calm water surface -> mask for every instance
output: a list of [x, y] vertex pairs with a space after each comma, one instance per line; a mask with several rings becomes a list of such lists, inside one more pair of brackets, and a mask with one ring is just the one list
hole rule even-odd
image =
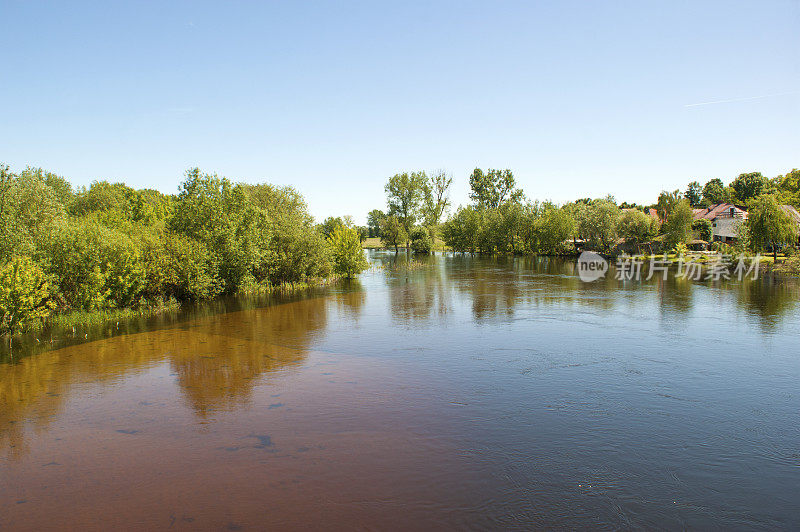
[[[12, 359], [6, 349], [0, 361], [0, 529], [154, 529], [377, 528], [381, 529], [496, 528], [800, 529], [800, 294], [795, 283], [728, 283], [579, 281], [572, 263], [545, 259], [486, 259], [439, 255], [419, 269], [376, 268], [355, 281], [296, 297], [226, 301], [153, 320], [80, 331], [51, 331], [19, 343]], [[372, 252], [373, 264], [392, 264], [394, 254]]]

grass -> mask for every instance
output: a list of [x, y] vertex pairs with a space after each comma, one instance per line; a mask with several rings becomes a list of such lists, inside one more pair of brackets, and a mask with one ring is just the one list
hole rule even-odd
[[[363, 249], [394, 249], [392, 248], [388, 248], [381, 242], [380, 238], [375, 237], [371, 237], [366, 239], [362, 244]], [[434, 243], [433, 251], [447, 251], [449, 250], [441, 239], [437, 238]], [[404, 245], [399, 248], [404, 250]]]
[[380, 249], [386, 247], [382, 243], [380, 238], [372, 237], [366, 239], [362, 244], [362, 249]]
[[181, 304], [173, 299], [150, 306], [141, 307], [137, 309], [124, 308], [120, 309], [101, 309], [93, 311], [78, 310], [50, 315], [42, 322], [30, 329], [35, 331], [47, 327], [54, 327], [67, 328], [71, 327], [100, 325], [112, 321], [120, 321], [135, 318], [149, 317], [160, 313], [176, 311], [180, 308]]

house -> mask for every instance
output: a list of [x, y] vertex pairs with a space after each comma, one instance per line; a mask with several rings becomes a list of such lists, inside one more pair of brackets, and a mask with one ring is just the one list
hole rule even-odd
[[694, 221], [703, 219], [711, 221], [712, 227], [712, 237], [713, 241], [726, 242], [730, 242], [738, 239], [738, 226], [747, 220], [748, 214], [744, 207], [738, 206], [728, 203], [720, 203], [701, 209], [694, 209], [693, 214]]

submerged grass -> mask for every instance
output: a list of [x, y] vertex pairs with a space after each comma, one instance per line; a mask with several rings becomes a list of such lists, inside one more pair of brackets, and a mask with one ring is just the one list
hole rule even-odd
[[169, 300], [133, 309], [129, 308], [113, 309], [103, 309], [92, 311], [79, 310], [55, 314], [48, 317], [37, 326], [33, 327], [29, 333], [47, 327], [67, 328], [72, 327], [101, 325], [108, 322], [125, 320], [135, 318], [145, 318], [167, 312], [173, 312], [180, 309], [181, 303], [175, 300]]

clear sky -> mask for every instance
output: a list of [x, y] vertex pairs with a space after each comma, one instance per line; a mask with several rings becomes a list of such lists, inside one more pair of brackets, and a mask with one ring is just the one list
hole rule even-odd
[[350, 214], [362, 223], [368, 210], [385, 207], [383, 185], [389, 176], [400, 171], [446, 169], [454, 174], [453, 202], [467, 203], [468, 175], [473, 167], [511, 168], [528, 197], [561, 201], [614, 194], [619, 201], [653, 202], [661, 189], [683, 188], [691, 180], [719, 177], [728, 182], [740, 172], [757, 170], [772, 177], [800, 164], [800, 1], [778, 1], [392, 2], [45, 2], [0, 0], [0, 160], [20, 171], [25, 165], [42, 166], [82, 185], [101, 178], [174, 193], [186, 168], [194, 166], [241, 181], [292, 184], [304, 194], [315, 217]]

